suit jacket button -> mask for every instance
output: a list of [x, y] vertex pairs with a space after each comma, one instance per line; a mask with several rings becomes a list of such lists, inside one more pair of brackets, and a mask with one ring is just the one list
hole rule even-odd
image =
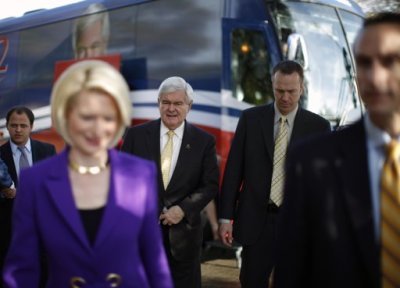
[[72, 277], [70, 280], [70, 288], [78, 288], [83, 287], [84, 284], [86, 284], [86, 281], [81, 277]]
[[106, 280], [110, 283], [110, 287], [119, 287], [122, 281], [122, 277], [118, 274], [114, 273], [109, 273], [107, 276]]

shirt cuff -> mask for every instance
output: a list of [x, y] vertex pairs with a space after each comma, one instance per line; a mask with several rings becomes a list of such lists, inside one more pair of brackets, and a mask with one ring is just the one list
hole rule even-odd
[[217, 221], [221, 224], [230, 224], [231, 222], [231, 220], [229, 219], [224, 219], [222, 218]]

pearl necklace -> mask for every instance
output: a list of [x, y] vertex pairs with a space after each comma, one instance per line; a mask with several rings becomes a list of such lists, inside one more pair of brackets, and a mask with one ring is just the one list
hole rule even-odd
[[74, 171], [78, 172], [78, 173], [83, 175], [86, 174], [95, 175], [99, 174], [102, 170], [104, 170], [108, 167], [108, 163], [102, 165], [92, 166], [83, 166], [76, 163], [72, 161], [69, 162], [69, 167]]

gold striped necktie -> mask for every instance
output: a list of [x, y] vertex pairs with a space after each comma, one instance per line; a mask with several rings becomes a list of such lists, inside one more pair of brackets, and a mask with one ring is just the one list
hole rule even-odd
[[162, 152], [161, 157], [161, 168], [164, 187], [166, 189], [169, 183], [170, 174], [172, 158], [173, 150], [173, 136], [175, 135], [174, 131], [170, 130], [167, 132], [168, 136], [168, 140]]
[[400, 150], [400, 142], [392, 141], [386, 146], [386, 159], [382, 170], [381, 183], [381, 258], [382, 286], [383, 288], [400, 287], [400, 166], [399, 162]]
[[288, 142], [288, 132], [287, 121], [286, 117], [282, 116], [280, 119], [279, 130], [275, 140], [274, 153], [273, 166], [273, 170], [271, 186], [271, 194], [270, 198], [277, 206], [281, 205], [283, 198], [283, 192], [285, 176], [284, 165], [285, 165], [286, 153]]

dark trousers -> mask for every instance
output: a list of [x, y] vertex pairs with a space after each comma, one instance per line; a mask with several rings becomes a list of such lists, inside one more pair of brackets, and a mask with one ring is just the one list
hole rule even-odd
[[169, 227], [162, 224], [162, 229], [163, 235], [164, 245], [167, 256], [170, 269], [174, 284], [174, 288], [201, 288], [201, 273], [200, 254], [200, 250], [197, 256], [192, 259], [186, 261], [179, 260], [174, 257], [171, 252], [171, 248], [169, 238]]
[[269, 284], [269, 278], [275, 264], [276, 257], [275, 253], [276, 253], [278, 225], [278, 213], [275, 209], [272, 211], [268, 211], [266, 219], [264, 223], [260, 237], [253, 245], [249, 245], [243, 246], [242, 254], [242, 265], [240, 273], [241, 288], [268, 288]]

